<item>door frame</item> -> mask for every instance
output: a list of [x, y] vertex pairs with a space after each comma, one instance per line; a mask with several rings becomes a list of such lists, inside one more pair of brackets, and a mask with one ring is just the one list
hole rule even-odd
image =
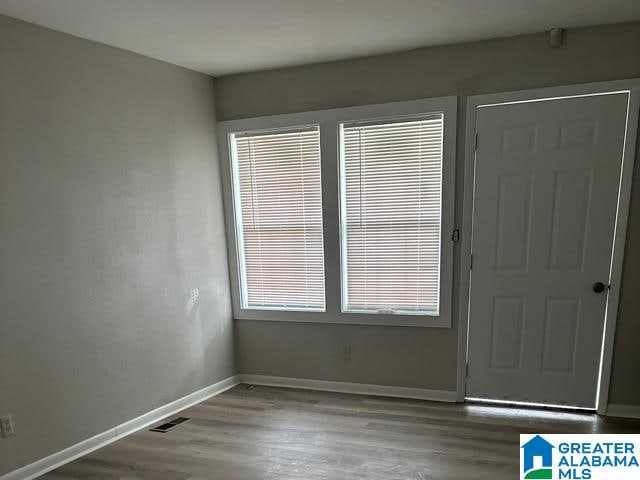
[[610, 278], [610, 287], [605, 315], [605, 323], [597, 399], [597, 413], [603, 415], [607, 412], [611, 370], [625, 246], [635, 155], [636, 137], [638, 129], [638, 116], [640, 108], [640, 78], [630, 79], [571, 85], [471, 96], [466, 98], [465, 153], [463, 199], [463, 218], [461, 230], [460, 290], [458, 326], [458, 348], [457, 401], [464, 403], [466, 392], [467, 353], [469, 321], [470, 279], [475, 171], [476, 129], [476, 116], [478, 107], [498, 104], [519, 103], [573, 97], [607, 94], [624, 91], [629, 93], [627, 116], [627, 123], [623, 153], [616, 225], [614, 234]]

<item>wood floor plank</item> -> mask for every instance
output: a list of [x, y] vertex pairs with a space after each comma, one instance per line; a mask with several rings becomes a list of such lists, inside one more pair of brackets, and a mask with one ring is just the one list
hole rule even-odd
[[235, 388], [179, 413], [192, 419], [165, 433], [140, 431], [57, 469], [41, 478], [48, 480], [361, 480], [503, 480], [517, 478], [519, 459], [519, 433], [640, 433], [640, 421], [609, 419], [591, 414], [460, 404], [453, 404], [260, 386], [250, 389], [241, 384]]

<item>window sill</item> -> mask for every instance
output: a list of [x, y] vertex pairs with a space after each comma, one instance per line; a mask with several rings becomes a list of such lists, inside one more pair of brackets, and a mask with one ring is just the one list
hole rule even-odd
[[237, 309], [234, 313], [234, 320], [247, 320], [281, 322], [308, 323], [335, 324], [381, 326], [412, 327], [427, 328], [451, 328], [451, 319], [440, 316], [418, 315], [406, 315], [334, 312], [311, 312]]

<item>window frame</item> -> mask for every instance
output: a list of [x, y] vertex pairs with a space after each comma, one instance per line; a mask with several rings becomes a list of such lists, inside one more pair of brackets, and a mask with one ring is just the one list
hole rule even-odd
[[[233, 314], [234, 319], [292, 322], [451, 328], [452, 318], [453, 262], [453, 243], [451, 239], [454, 223], [457, 104], [457, 96], [443, 97], [342, 108], [224, 121], [218, 123], [218, 142], [224, 204]], [[340, 221], [340, 147], [339, 132], [340, 124], [350, 122], [381, 121], [412, 116], [428, 115], [442, 112], [444, 119], [442, 173], [442, 197], [440, 279], [440, 311], [438, 316], [401, 314], [342, 312], [342, 271]], [[325, 284], [325, 311], [299, 311], [264, 309], [245, 309], [241, 307], [240, 277], [239, 272], [240, 259], [236, 241], [236, 231], [231, 169], [232, 165], [230, 134], [244, 132], [296, 128], [317, 124], [320, 130], [321, 177]]]

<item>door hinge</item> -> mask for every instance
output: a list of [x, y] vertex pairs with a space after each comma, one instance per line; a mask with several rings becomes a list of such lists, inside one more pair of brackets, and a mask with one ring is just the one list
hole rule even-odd
[[473, 254], [471, 254], [470, 257], [470, 270], [472, 270], [473, 266]]
[[478, 135], [476, 132], [475, 136], [474, 151], [477, 151], [478, 145]]
[[468, 362], [465, 366], [465, 377], [467, 377], [468, 379], [469, 373], [469, 365]]
[[453, 243], [459, 243], [460, 239], [460, 230], [458, 229], [454, 229], [452, 232], [452, 236], [451, 238]]

